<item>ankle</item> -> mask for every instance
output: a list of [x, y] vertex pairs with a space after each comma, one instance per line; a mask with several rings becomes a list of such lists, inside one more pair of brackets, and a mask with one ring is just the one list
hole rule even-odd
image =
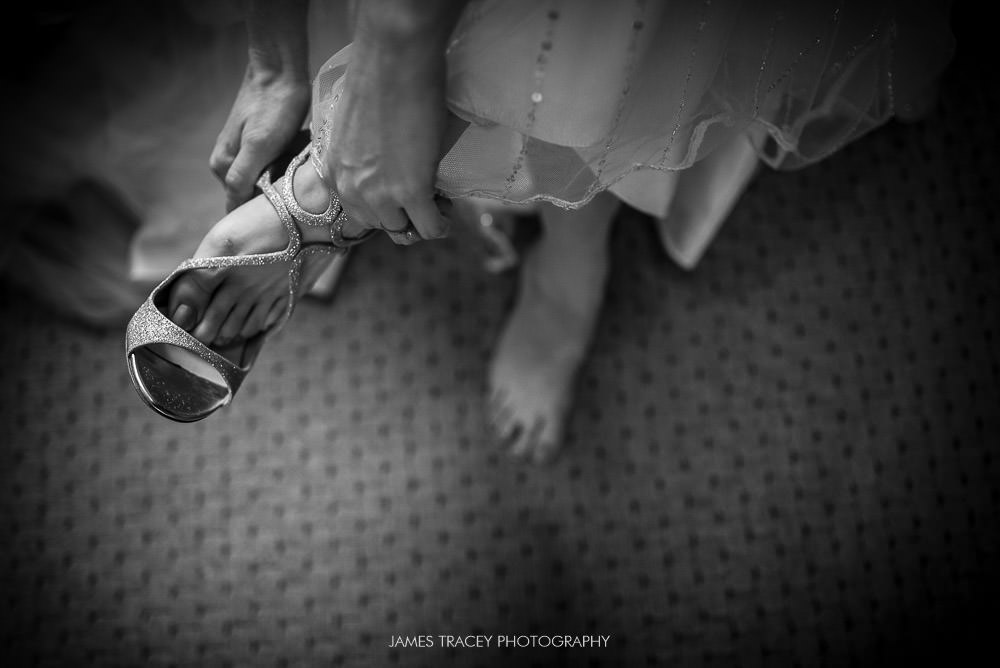
[[566, 249], [559, 254], [549, 255], [540, 252], [528, 254], [522, 267], [521, 280], [523, 288], [533, 301], [560, 318], [564, 318], [569, 322], [590, 320], [602, 301], [609, 271], [608, 252], [596, 251], [591, 258], [584, 254], [573, 254]]
[[295, 171], [293, 179], [293, 189], [295, 197], [302, 208], [309, 212], [319, 214], [326, 210], [330, 202], [330, 190], [320, 177], [311, 163], [307, 161]]

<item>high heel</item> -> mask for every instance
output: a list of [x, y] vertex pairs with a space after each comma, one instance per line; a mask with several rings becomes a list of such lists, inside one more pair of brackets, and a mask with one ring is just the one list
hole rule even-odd
[[[272, 185], [270, 168], [261, 176], [257, 184], [274, 208], [287, 231], [289, 240], [285, 250], [258, 254], [187, 259], [155, 288], [131, 319], [126, 330], [125, 350], [127, 367], [134, 387], [145, 403], [160, 415], [179, 422], [193, 422], [204, 418], [230, 403], [250, 370], [266, 338], [281, 328], [292, 314], [298, 298], [307, 286], [301, 286], [302, 263], [312, 255], [344, 255], [351, 247], [368, 239], [374, 229], [355, 239], [344, 238], [342, 228], [346, 219], [336, 194], [331, 193], [329, 205], [323, 213], [314, 214], [304, 210], [296, 201], [292, 187], [293, 174], [305, 161], [311, 150], [308, 146], [289, 163], [281, 193]], [[163, 311], [171, 284], [182, 274], [189, 271], [215, 268], [264, 266], [283, 263], [288, 265], [289, 300], [283, 316], [275, 323], [257, 335], [224, 349], [212, 349], [170, 320]], [[300, 226], [326, 227], [330, 234], [330, 242], [303, 243]]]

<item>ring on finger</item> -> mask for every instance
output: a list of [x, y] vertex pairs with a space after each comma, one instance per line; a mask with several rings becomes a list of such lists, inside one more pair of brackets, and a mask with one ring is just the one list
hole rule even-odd
[[421, 240], [422, 238], [414, 225], [410, 222], [405, 228], [398, 230], [386, 230], [387, 234], [392, 238], [395, 243], [400, 244], [400, 243], [411, 244]]

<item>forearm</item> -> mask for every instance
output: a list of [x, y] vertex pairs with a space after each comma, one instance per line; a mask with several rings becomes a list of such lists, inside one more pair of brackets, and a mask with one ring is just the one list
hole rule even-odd
[[306, 24], [309, 0], [249, 0], [246, 20], [248, 39], [248, 73], [259, 78], [279, 78], [300, 82], [308, 82], [308, 40]]

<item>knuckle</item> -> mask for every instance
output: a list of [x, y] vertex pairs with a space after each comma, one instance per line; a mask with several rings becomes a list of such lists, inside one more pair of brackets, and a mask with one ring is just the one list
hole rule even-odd
[[422, 203], [426, 199], [425, 190], [417, 184], [409, 183], [402, 183], [395, 186], [393, 190], [393, 194], [397, 201], [406, 206]]
[[224, 180], [225, 187], [229, 190], [234, 191], [243, 191], [245, 184], [245, 180], [242, 173], [231, 168], [225, 175]]
[[225, 184], [227, 175], [231, 166], [231, 161], [219, 158], [218, 160], [210, 159], [209, 164], [210, 169], [217, 178]]
[[281, 144], [273, 131], [267, 131], [263, 129], [251, 129], [246, 131], [243, 142], [251, 152], [269, 151]]
[[266, 145], [267, 141], [267, 135], [253, 130], [248, 130], [243, 134], [241, 145], [252, 150], [260, 148]]
[[229, 162], [228, 157], [218, 150], [214, 150], [209, 158], [209, 165], [211, 170], [217, 173], [224, 168], [228, 166]]
[[366, 198], [370, 207], [377, 212], [385, 212], [394, 210], [399, 207], [398, 201], [389, 194], [384, 191], [369, 192]]

